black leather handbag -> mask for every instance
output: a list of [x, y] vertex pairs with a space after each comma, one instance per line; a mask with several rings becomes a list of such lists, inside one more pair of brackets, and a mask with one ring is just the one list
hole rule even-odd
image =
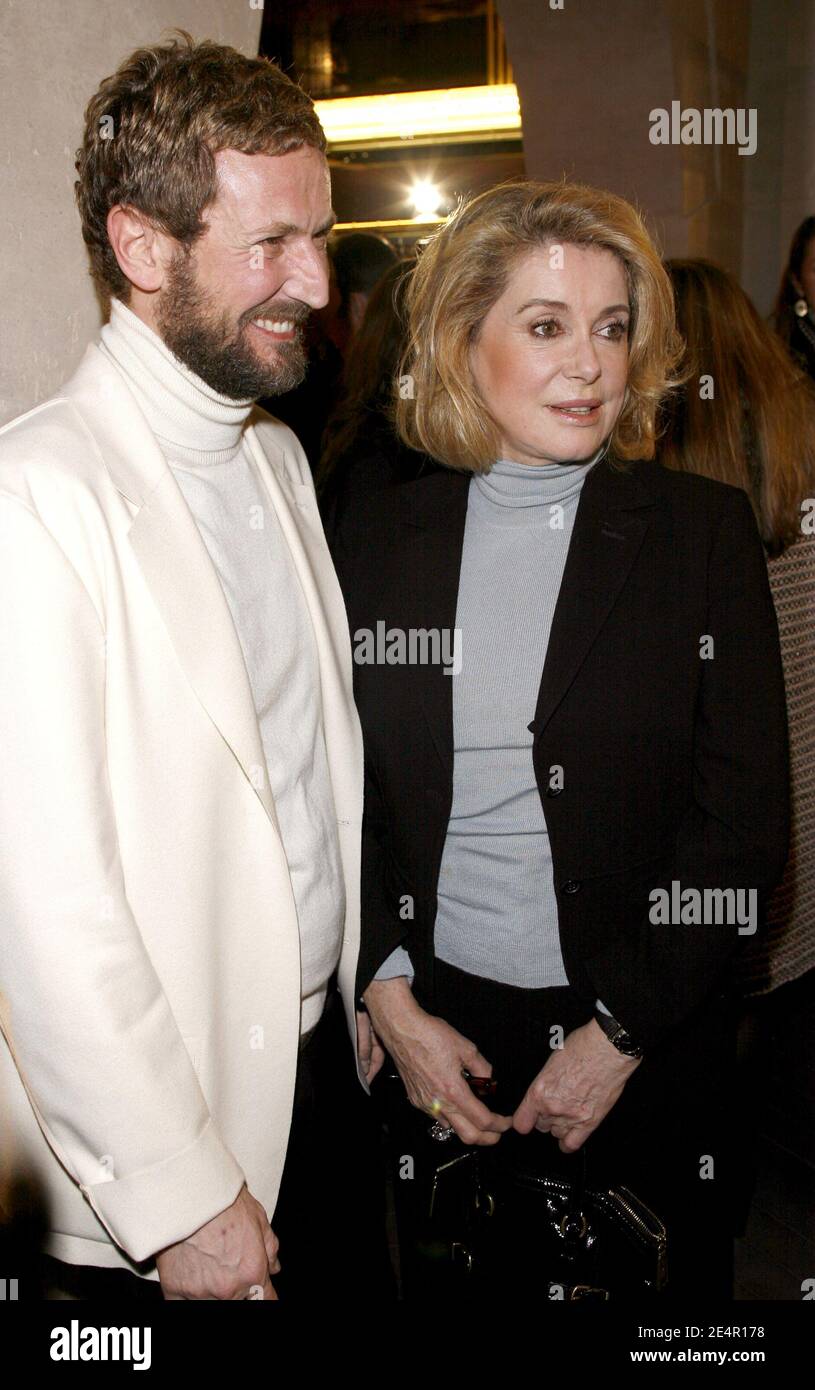
[[553, 1301], [638, 1299], [660, 1293], [667, 1284], [667, 1233], [661, 1220], [628, 1187], [590, 1187], [586, 1181], [586, 1145], [575, 1158], [575, 1178], [530, 1172], [505, 1161], [498, 1162], [496, 1149], [470, 1148], [446, 1161], [437, 1161], [428, 1208], [428, 1228], [448, 1247], [450, 1264], [456, 1269], [459, 1283], [494, 1295], [512, 1292], [537, 1295]]
[[512, 1297], [557, 1300], [635, 1301], [658, 1296], [667, 1285], [667, 1233], [661, 1219], [627, 1187], [587, 1183], [587, 1142], [574, 1157], [573, 1176], [533, 1172], [508, 1154], [502, 1140], [494, 1147], [466, 1146], [455, 1136], [441, 1144], [430, 1138], [430, 1118], [411, 1107], [397, 1080], [391, 1096], [399, 1111], [391, 1110], [391, 1127], [402, 1157], [409, 1151], [416, 1157], [420, 1186], [413, 1195], [409, 1260], [415, 1285], [436, 1298], [476, 1295], [491, 1299]]

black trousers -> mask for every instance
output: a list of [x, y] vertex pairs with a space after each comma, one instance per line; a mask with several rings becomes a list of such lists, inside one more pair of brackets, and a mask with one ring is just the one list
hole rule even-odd
[[[732, 1301], [734, 1219], [740, 1207], [739, 1122], [735, 1097], [736, 1011], [729, 999], [717, 996], [691, 1019], [681, 1036], [643, 1060], [627, 1083], [619, 1100], [585, 1144], [588, 1185], [625, 1184], [660, 1217], [668, 1232], [669, 1299]], [[527, 991], [477, 977], [436, 960], [436, 999], [421, 1003], [473, 1041], [492, 1066], [498, 1089], [490, 1109], [511, 1115], [551, 1054], [551, 1042], [589, 1021], [591, 1012], [569, 987]], [[392, 1157], [405, 1299], [422, 1298], [422, 1262], [416, 1251], [416, 1233], [428, 1200], [430, 1170], [399, 1178], [411, 1126], [401, 1129], [398, 1120], [392, 1126]], [[554, 1175], [575, 1176], [579, 1154], [563, 1154], [553, 1136], [534, 1130], [526, 1136], [508, 1130], [491, 1153], [521, 1158], [523, 1167]], [[444, 1157], [444, 1145], [430, 1145], [432, 1163]], [[414, 1110], [412, 1118], [428, 1128], [432, 1120]]]
[[385, 1220], [384, 1160], [381, 1129], [374, 1102], [363, 1091], [356, 1076], [340, 993], [331, 991], [319, 1026], [300, 1054], [291, 1134], [272, 1228], [280, 1242], [281, 1273], [272, 1280], [282, 1302], [312, 1303], [316, 1307], [393, 1302], [396, 1297], [396, 1284], [389, 1256]]
[[[332, 987], [320, 1023], [299, 1054], [291, 1132], [278, 1199], [271, 1225], [280, 1243], [281, 1273], [272, 1279], [280, 1301], [321, 1306], [394, 1301], [396, 1288], [387, 1245], [381, 1130], [371, 1099], [364, 1093], [355, 1075], [352, 1052], [339, 993]], [[126, 1271], [71, 1265], [41, 1254], [27, 1274], [28, 1297], [160, 1301], [163, 1297], [159, 1284]]]

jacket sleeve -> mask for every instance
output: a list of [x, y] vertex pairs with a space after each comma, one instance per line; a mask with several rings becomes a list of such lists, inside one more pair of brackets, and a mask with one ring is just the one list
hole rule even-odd
[[[368, 736], [363, 725], [365, 749], [364, 803], [361, 856], [361, 907], [360, 944], [355, 993], [358, 1000], [383, 963], [397, 947], [404, 943], [410, 932], [410, 920], [400, 917], [400, 897], [388, 871], [390, 860], [388, 847], [389, 833], [388, 816], [368, 744]], [[356, 559], [360, 553], [357, 537], [365, 529], [364, 510], [335, 526], [326, 534], [344, 598], [351, 631], [352, 650], [354, 645], [355, 613], [362, 581], [357, 575]], [[371, 568], [370, 551], [363, 546], [362, 554], [369, 572]], [[355, 688], [360, 673], [355, 669]]]
[[364, 814], [363, 819], [361, 869], [361, 938], [357, 977], [357, 998], [361, 995], [386, 959], [407, 940], [410, 928], [410, 919], [405, 920], [400, 916], [401, 902], [398, 888], [388, 871], [389, 857], [387, 844], [388, 830], [387, 816], [373, 769], [366, 761]]
[[722, 509], [709, 555], [707, 627], [698, 637], [713, 637], [713, 655], [703, 660], [696, 707], [693, 758], [693, 800], [678, 830], [672, 872], [652, 885], [670, 892], [672, 879], [684, 889], [746, 889], [742, 905], [754, 907], [753, 923], [740, 924], [733, 913], [708, 911], [702, 923], [652, 921], [653, 906], [625, 937], [611, 941], [585, 961], [589, 979], [613, 1015], [647, 1049], [651, 1049], [698, 1007], [721, 980], [752, 929], [762, 930], [769, 893], [782, 875], [789, 843], [789, 783], [786, 705], [778, 632], [762, 544], [746, 494], [732, 489]]
[[190, 1058], [128, 902], [108, 774], [105, 730], [106, 636], [95, 605], [68, 558], [35, 513], [18, 500], [0, 496], [0, 723], [4, 740], [3, 772], [0, 778], [0, 1024], [46, 1139], [112, 1238], [137, 1263], [185, 1237], [232, 1203], [243, 1185], [243, 1172], [218, 1135]]

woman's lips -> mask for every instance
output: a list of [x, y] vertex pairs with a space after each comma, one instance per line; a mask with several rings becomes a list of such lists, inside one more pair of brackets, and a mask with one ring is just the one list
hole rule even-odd
[[548, 405], [548, 409], [565, 423], [580, 426], [589, 426], [597, 423], [602, 407], [602, 402], [593, 401], [591, 402], [571, 402], [561, 405]]

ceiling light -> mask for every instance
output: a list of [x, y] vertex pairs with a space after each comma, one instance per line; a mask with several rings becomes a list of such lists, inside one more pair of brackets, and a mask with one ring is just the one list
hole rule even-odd
[[522, 130], [518, 91], [512, 83], [317, 101], [315, 107], [330, 146], [334, 149], [358, 145], [395, 144], [433, 139], [461, 140], [470, 137], [517, 138]]
[[442, 194], [438, 187], [429, 179], [415, 181], [410, 191], [411, 200], [418, 218], [435, 218], [438, 214], [442, 199]]

